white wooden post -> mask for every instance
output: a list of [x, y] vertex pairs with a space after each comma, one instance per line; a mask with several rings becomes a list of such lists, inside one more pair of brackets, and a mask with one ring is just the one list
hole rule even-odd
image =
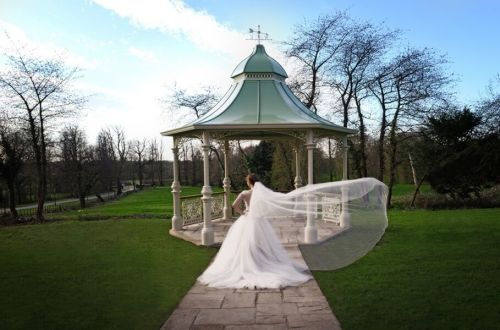
[[225, 173], [223, 181], [224, 195], [223, 219], [226, 220], [230, 219], [232, 215], [232, 210], [230, 204], [230, 194], [231, 182], [229, 176], [229, 167], [228, 161], [230, 149], [229, 148], [229, 143], [226, 139], [224, 142], [224, 163]]
[[[314, 202], [313, 200], [314, 196], [308, 195], [310, 196], [306, 196], [307, 200], [307, 217], [305, 231], [305, 243], [317, 243], [317, 230], [315, 222], [315, 216], [313, 213]], [[306, 137], [306, 144], [308, 155], [308, 185], [313, 184], [313, 152], [315, 147], [313, 139], [313, 134], [312, 130], [308, 130]]]
[[295, 169], [296, 175], [294, 181], [294, 185], [296, 189], [300, 188], [302, 185], [302, 179], [300, 173], [300, 147], [297, 145], [295, 148]]
[[[348, 199], [349, 195], [349, 191], [347, 186], [342, 186], [341, 190], [342, 198], [342, 209], [340, 217], [340, 226], [343, 228], [349, 228], [351, 225], [351, 216], [350, 218]], [[348, 143], [347, 136], [344, 136], [342, 144], [343, 150], [343, 181], [348, 180]]]
[[203, 187], [201, 191], [202, 195], [201, 199], [203, 203], [203, 228], [201, 233], [202, 239], [202, 245], [209, 246], [214, 243], [214, 234], [211, 216], [212, 210], [212, 191], [209, 180], [209, 156], [210, 142], [209, 133], [205, 131], [203, 134], [203, 141], [202, 148], [203, 154], [204, 176], [204, 183]]
[[173, 155], [173, 181], [171, 186], [172, 190], [173, 200], [173, 206], [172, 229], [176, 231], [182, 230], [183, 222], [182, 216], [180, 210], [180, 200], [181, 186], [179, 180], [179, 172], [178, 149], [178, 142], [174, 137], [174, 145], [172, 149]]

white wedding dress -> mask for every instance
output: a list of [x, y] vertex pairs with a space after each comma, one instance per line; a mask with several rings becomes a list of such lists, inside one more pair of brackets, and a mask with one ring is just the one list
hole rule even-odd
[[212, 263], [198, 279], [202, 283], [211, 287], [224, 288], [278, 288], [298, 285], [312, 279], [306, 267], [302, 266], [291, 259], [282, 245], [270, 223], [260, 214], [259, 205], [252, 203], [248, 205], [250, 195], [275, 193], [256, 181], [253, 191], [242, 192], [238, 198], [244, 200], [247, 205], [247, 212], [239, 217], [230, 228], [222, 245], [217, 255]]
[[311, 276], [306, 267], [302, 266], [291, 259], [282, 245], [269, 221], [279, 221], [285, 217], [294, 217], [294, 221], [303, 221], [307, 218], [325, 222], [339, 207], [348, 214], [349, 222], [343, 224], [343, 233], [333, 238], [333, 250], [328, 251], [335, 262], [334, 270], [351, 264], [373, 249], [384, 233], [388, 223], [386, 209], [387, 187], [381, 182], [373, 178], [361, 178], [359, 179], [313, 184], [296, 189], [286, 194], [275, 192], [256, 182], [251, 192], [243, 192], [238, 198], [245, 200], [248, 212], [238, 218], [231, 227], [217, 255], [212, 263], [198, 279], [201, 283], [220, 288], [276, 288], [299, 285], [309, 280]]

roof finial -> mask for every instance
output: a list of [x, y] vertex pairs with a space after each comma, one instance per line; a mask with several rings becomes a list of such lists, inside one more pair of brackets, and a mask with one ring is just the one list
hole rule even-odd
[[[251, 35], [252, 36], [248, 39], [246, 40], [257, 40], [257, 44], [259, 44], [264, 40], [271, 40], [273, 39], [268, 38], [268, 33], [261, 32], [260, 27], [260, 25], [258, 25], [256, 30], [252, 28], [249, 28], [249, 32]], [[257, 37], [254, 36], [254, 33], [258, 34], [257, 35]]]

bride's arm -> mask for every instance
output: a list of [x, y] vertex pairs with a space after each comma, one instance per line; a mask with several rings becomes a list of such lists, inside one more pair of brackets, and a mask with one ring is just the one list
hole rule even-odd
[[241, 192], [237, 197], [235, 201], [233, 202], [232, 206], [235, 212], [236, 212], [239, 214], [243, 214], [243, 209], [242, 211], [241, 207], [240, 207], [244, 199], [243, 192]]

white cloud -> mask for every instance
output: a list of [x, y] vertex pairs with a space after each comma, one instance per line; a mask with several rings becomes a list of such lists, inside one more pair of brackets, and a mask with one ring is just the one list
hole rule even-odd
[[155, 53], [152, 51], [147, 50], [134, 47], [131, 47], [128, 49], [128, 53], [133, 56], [145, 62], [150, 64], [159, 63], [159, 60]]
[[135, 26], [146, 29], [154, 29], [170, 35], [178, 35], [186, 38], [203, 50], [226, 54], [242, 59], [242, 58], [247, 55], [253, 44], [245, 40], [247, 36], [224, 25], [218, 22], [215, 17], [204, 11], [197, 11], [179, 0], [143, 0], [140, 3], [134, 0], [91, 0], [96, 4], [115, 13], [119, 16], [130, 20]]
[[32, 51], [36, 56], [47, 59], [53, 58], [56, 56], [62, 56], [64, 59], [67, 65], [76, 66], [82, 69], [95, 69], [99, 63], [95, 60], [90, 60], [69, 51], [54, 44], [49, 42], [42, 43], [31, 39], [27, 35], [22, 29], [8, 22], [0, 20], [0, 50], [8, 54], [13, 52], [17, 48], [21, 47], [26, 47], [26, 49]]

